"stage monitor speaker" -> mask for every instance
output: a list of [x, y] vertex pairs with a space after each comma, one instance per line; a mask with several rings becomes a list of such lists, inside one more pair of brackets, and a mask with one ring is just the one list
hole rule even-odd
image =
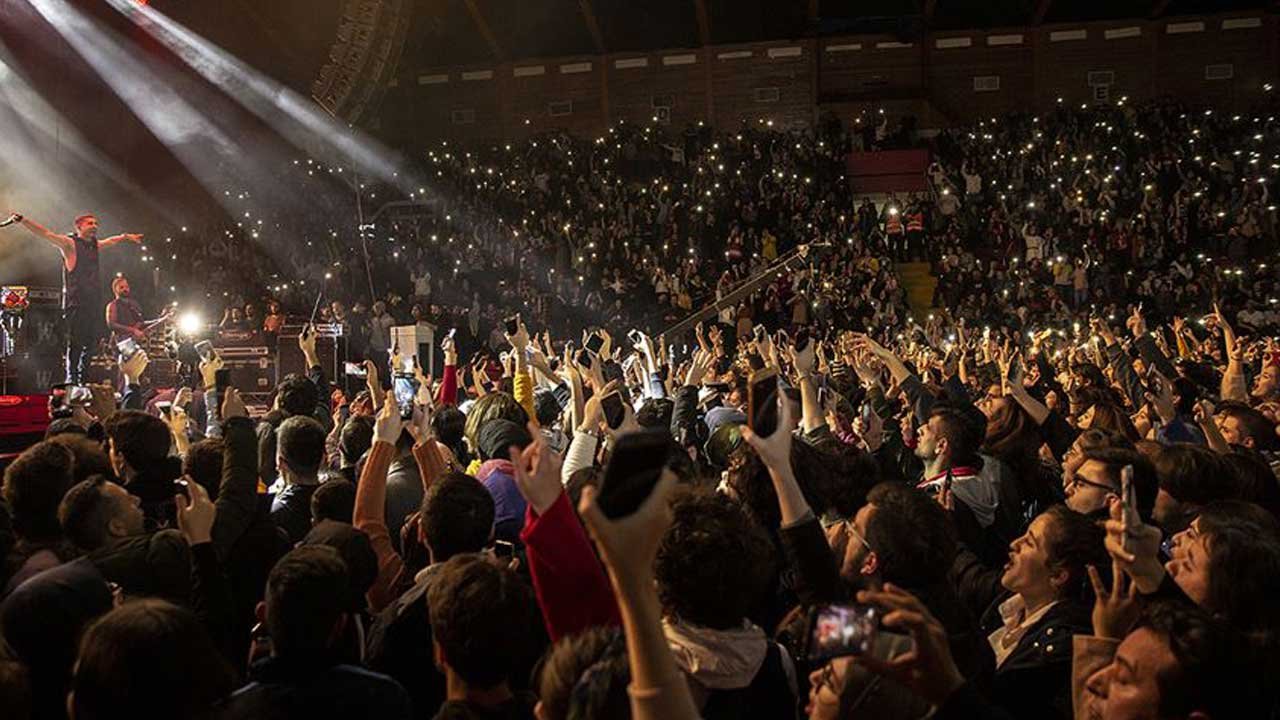
[[[347, 352], [345, 337], [334, 337], [321, 334], [316, 340], [316, 352], [321, 366], [330, 383], [342, 381]], [[298, 346], [298, 336], [296, 332], [291, 334], [280, 334], [276, 350], [276, 384], [288, 374], [293, 373], [305, 376], [307, 370], [304, 357]]]
[[227, 348], [218, 350], [226, 369], [230, 370], [231, 385], [243, 393], [272, 393], [277, 385], [276, 361], [264, 345], [257, 348], [235, 348], [240, 351], [251, 350], [256, 351], [251, 353], [232, 352], [233, 349]]

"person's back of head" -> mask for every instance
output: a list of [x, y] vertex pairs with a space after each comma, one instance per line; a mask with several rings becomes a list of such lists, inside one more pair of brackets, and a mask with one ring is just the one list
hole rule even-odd
[[373, 422], [371, 418], [356, 415], [349, 418], [344, 425], [339, 437], [339, 447], [343, 467], [353, 467], [357, 462], [371, 447], [373, 439]]
[[1194, 510], [1216, 500], [1234, 498], [1238, 492], [1231, 484], [1235, 477], [1219, 454], [1205, 447], [1188, 443], [1175, 443], [1162, 448], [1152, 460], [1159, 483], [1159, 493], [1155, 515], [1156, 522], [1167, 531], [1180, 530]]
[[234, 688], [235, 675], [205, 627], [193, 612], [161, 600], [147, 599], [127, 603], [100, 618], [85, 633], [67, 701], [69, 713], [77, 720], [124, 718], [143, 720], [201, 716]]
[[349, 591], [347, 595], [352, 613], [364, 610], [366, 606], [366, 595], [376, 580], [378, 573], [378, 559], [368, 536], [364, 531], [354, 528], [350, 523], [331, 520], [322, 520], [314, 525], [301, 542], [299, 546], [318, 545], [328, 546], [338, 550], [346, 567], [349, 581]]
[[211, 500], [216, 500], [219, 494], [222, 478], [223, 456], [225, 444], [221, 438], [206, 438], [191, 445], [183, 459], [182, 474], [197, 482], [209, 495]]
[[287, 418], [280, 426], [277, 432], [277, 457], [282, 467], [287, 467], [297, 479], [313, 480], [317, 477], [325, 456], [325, 431], [318, 421], [311, 417], [299, 415]]
[[454, 406], [449, 406], [439, 410], [431, 417], [431, 427], [438, 440], [452, 450], [459, 461], [463, 461], [465, 446], [463, 441], [467, 420], [467, 416]]
[[947, 569], [956, 552], [956, 536], [954, 526], [939, 503], [920, 490], [896, 482], [884, 482], [875, 486], [867, 496], [867, 502], [870, 507], [865, 526], [865, 540], [878, 559], [879, 575], [883, 581], [908, 589], [926, 589], [946, 580]]
[[930, 411], [929, 419], [931, 424], [936, 422], [938, 435], [947, 440], [950, 454], [950, 464], [954, 467], [979, 465], [978, 452], [986, 436], [987, 419], [977, 408], [967, 407], [960, 407], [939, 401]]
[[421, 507], [419, 526], [420, 538], [430, 551], [433, 562], [444, 562], [457, 555], [478, 552], [488, 545], [494, 532], [495, 508], [493, 497], [481, 483], [469, 475], [453, 472], [433, 483], [425, 493]]
[[110, 442], [110, 456], [117, 475], [123, 479], [131, 472], [140, 474], [150, 472], [167, 464], [171, 442], [169, 427], [159, 418], [138, 410], [120, 410], [110, 416], [103, 425]]
[[277, 656], [298, 658], [331, 655], [337, 638], [345, 628], [351, 601], [348, 569], [337, 549], [323, 545], [308, 545], [295, 548], [278, 561], [268, 576], [264, 601], [258, 605], [259, 619], [265, 623], [272, 640], [273, 653]]
[[79, 482], [97, 474], [112, 476], [113, 470], [109, 458], [101, 443], [91, 439], [84, 435], [68, 434], [60, 434], [48, 439], [49, 441], [65, 446], [72, 452], [74, 460], [73, 482]]
[[467, 412], [464, 427], [464, 435], [471, 448], [478, 451], [480, 446], [479, 435], [480, 430], [488, 421], [498, 418], [506, 419], [522, 427], [526, 426], [529, 419], [526, 411], [515, 399], [512, 395], [502, 392], [492, 392], [475, 401]]
[[27, 449], [6, 468], [4, 475], [3, 494], [12, 516], [13, 528], [19, 539], [32, 542], [55, 541], [62, 535], [57, 515], [59, 503], [72, 482], [74, 471], [74, 455], [65, 446], [49, 441], [43, 441]]
[[532, 442], [532, 438], [526, 426], [503, 418], [495, 418], [488, 421], [479, 427], [477, 437], [477, 448], [480, 459], [484, 461], [493, 460], [509, 460], [509, 451], [512, 446], [522, 450]]
[[443, 565], [428, 591], [428, 604], [437, 661], [471, 689], [497, 688], [507, 681], [533, 651], [537, 636], [535, 628], [541, 622], [531, 589], [514, 572], [478, 554], [457, 555]]
[[315, 410], [320, 401], [318, 391], [314, 383], [306, 377], [294, 374], [289, 374], [277, 385], [277, 406], [288, 416], [310, 416]]
[[537, 682], [539, 701], [538, 717], [542, 720], [580, 720], [613, 718], [624, 720], [631, 717], [627, 687], [631, 679], [625, 640], [619, 628], [593, 627], [578, 633], [561, 638], [549, 651], [542, 665]]
[[636, 421], [642, 428], [670, 428], [672, 416], [674, 409], [674, 403], [668, 398], [654, 398], [645, 401], [636, 413]]
[[772, 577], [776, 560], [773, 547], [763, 528], [735, 501], [721, 494], [691, 490], [680, 493], [672, 503], [673, 519], [661, 542], [654, 567], [659, 597], [665, 613], [690, 623], [717, 629], [738, 628], [750, 611], [760, 603]]
[[342, 477], [335, 477], [326, 480], [317, 487], [310, 500], [312, 523], [319, 523], [326, 520], [331, 520], [351, 524], [353, 519], [356, 485]]
[[1233, 485], [1237, 490], [1236, 499], [1256, 504], [1269, 512], [1280, 521], [1280, 481], [1265, 459], [1257, 452], [1249, 449], [1241, 448], [1220, 457], [1234, 475]]

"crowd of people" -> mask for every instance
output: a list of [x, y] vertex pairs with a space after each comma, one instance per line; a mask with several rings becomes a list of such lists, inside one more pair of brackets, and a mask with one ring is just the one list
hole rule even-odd
[[[540, 137], [518, 144], [433, 148], [428, 158], [441, 200], [387, 228], [371, 262], [392, 294], [335, 303], [319, 318], [349, 324], [366, 351], [362, 388], [326, 376], [310, 331], [297, 340], [309, 371], [280, 381], [269, 414], [251, 419], [216, 354], [200, 364], [187, 388], [153, 388], [144, 351], [123, 360], [123, 394], [105, 386], [54, 398], [48, 435], [5, 469], [0, 532], [0, 703], [7, 717], [748, 718], [1254, 718], [1280, 715], [1280, 698], [1266, 680], [1280, 661], [1280, 347], [1276, 347], [1275, 226], [1267, 188], [1277, 175], [1273, 117], [1219, 115], [1166, 103], [1003, 117], [935, 137], [928, 193], [855, 202], [841, 163], [853, 135], [833, 125], [802, 137], [761, 126], [727, 134], [697, 127], [678, 138], [623, 125], [601, 138]], [[386, 337], [406, 316], [459, 328], [442, 339], [439, 378]], [[686, 335], [658, 331], [740, 287], [802, 245], [805, 254], [740, 301], [724, 302]], [[932, 310], [910, 311], [895, 267], [908, 259], [930, 263], [940, 279]], [[225, 313], [228, 329], [279, 317], [315, 296], [277, 282], [270, 312]], [[364, 273], [314, 259], [309, 273]]]

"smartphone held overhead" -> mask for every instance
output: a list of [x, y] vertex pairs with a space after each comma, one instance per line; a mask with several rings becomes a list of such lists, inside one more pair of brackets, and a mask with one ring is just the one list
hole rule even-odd
[[604, 472], [597, 501], [604, 514], [611, 518], [623, 517], [634, 513], [651, 493], [662, 473], [671, 463], [676, 452], [680, 452], [669, 431], [661, 428], [627, 433], [618, 437]]

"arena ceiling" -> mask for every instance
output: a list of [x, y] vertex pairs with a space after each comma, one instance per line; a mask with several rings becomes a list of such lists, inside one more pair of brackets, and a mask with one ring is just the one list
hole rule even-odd
[[[686, 47], [835, 34], [882, 33], [911, 37], [927, 30], [977, 29], [1127, 18], [1151, 18], [1216, 12], [1275, 8], [1275, 2], [1243, 0], [402, 0], [410, 24], [398, 68], [410, 74], [421, 69], [538, 58]], [[151, 0], [151, 4], [263, 71], [300, 91], [309, 88], [332, 51], [343, 12], [344, 0], [221, 0], [212, 3], [189, 0]]]
[[415, 12], [405, 56], [406, 70], [518, 59], [646, 50], [849, 33], [885, 33], [912, 36], [926, 30], [975, 29], [1125, 18], [1145, 18], [1264, 8], [1273, 4], [1249, 0], [856, 0], [583, 0], [414, 0]]

